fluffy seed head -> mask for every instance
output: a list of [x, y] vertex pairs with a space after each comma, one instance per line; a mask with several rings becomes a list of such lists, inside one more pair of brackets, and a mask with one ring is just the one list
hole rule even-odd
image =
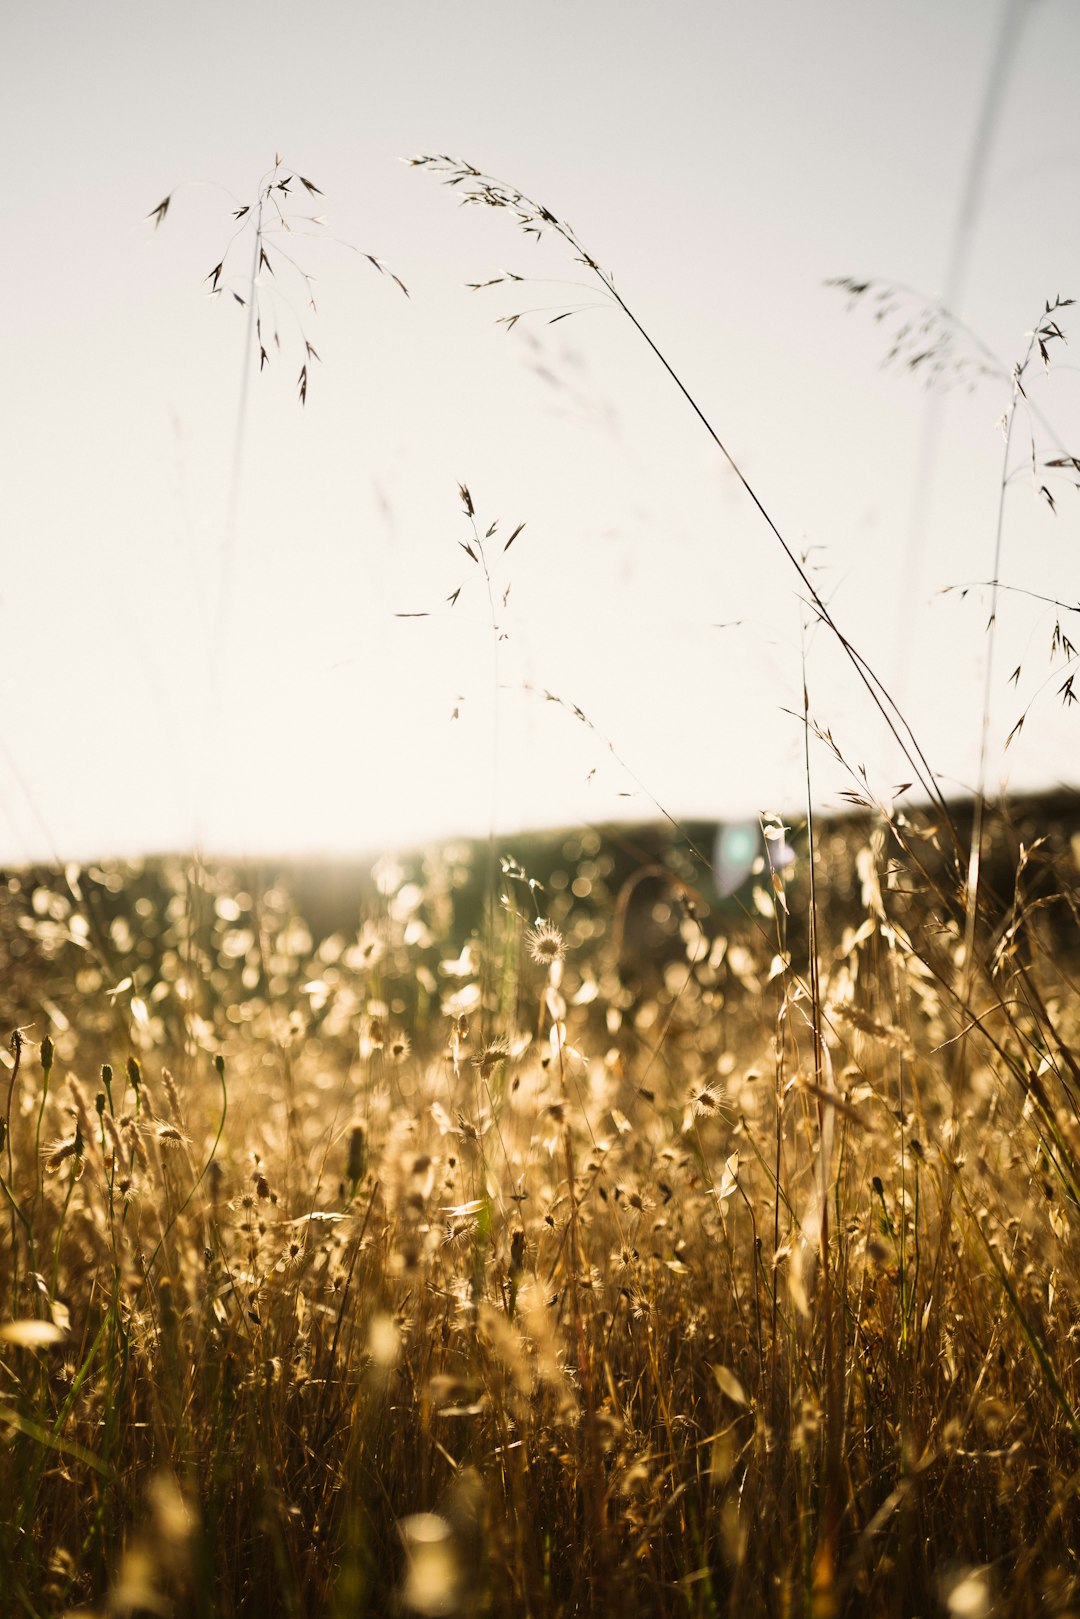
[[509, 1041], [504, 1037], [496, 1037], [487, 1043], [479, 1055], [472, 1059], [472, 1063], [478, 1070], [482, 1079], [487, 1080], [499, 1064], [509, 1057]]
[[526, 932], [526, 942], [531, 958], [539, 965], [549, 967], [565, 957], [565, 942], [560, 930], [547, 920], [539, 919], [535, 927]]

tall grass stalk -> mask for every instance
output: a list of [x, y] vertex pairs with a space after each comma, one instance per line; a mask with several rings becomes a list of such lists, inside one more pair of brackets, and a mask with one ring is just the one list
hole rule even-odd
[[[708, 416], [651, 335], [620, 294], [612, 278], [587, 251], [569, 225], [515, 187], [487, 175], [469, 163], [441, 154], [426, 154], [408, 160], [413, 165], [443, 176], [443, 183], [458, 189], [462, 204], [508, 210], [522, 230], [537, 238], [549, 231], [560, 237], [646, 344], [730, 468], [784, 554], [820, 621], [830, 630], [928, 798], [950, 823], [950, 812], [932, 770], [908, 722], [869, 663], [840, 628], [794, 548], [789, 544]], [[497, 277], [475, 285], [483, 288], [499, 284], [505, 277]]]
[[[356, 912], [314, 925], [282, 876], [187, 859], [11, 873], [0, 889], [0, 1013], [15, 1030], [49, 1027], [40, 1089], [29, 1089], [22, 1032], [13, 1035], [3, 1148], [10, 1243], [0, 1258], [1, 1606], [25, 1614], [324, 1614], [812, 1616], [949, 1612], [1064, 1615], [1080, 1608], [1079, 1376], [1074, 1339], [1080, 1292], [1080, 963], [1074, 827], [1063, 810], [1034, 837], [993, 806], [946, 805], [905, 724], [792, 555], [798, 579], [928, 785], [929, 817], [879, 802], [857, 769], [846, 823], [813, 813], [812, 741], [840, 752], [802, 694], [807, 812], [798, 825], [767, 816], [761, 853], [738, 903], [711, 888], [699, 828], [581, 830], [506, 852], [496, 917], [492, 835], [482, 849], [431, 848], [382, 873]], [[518, 193], [461, 164], [440, 171], [474, 201], [514, 210], [525, 230], [556, 230], [642, 331], [568, 227]], [[479, 524], [469, 554], [485, 580], [498, 693], [498, 597]], [[960, 855], [979, 849], [975, 892]], [[79, 1076], [98, 1074], [92, 1107]]]

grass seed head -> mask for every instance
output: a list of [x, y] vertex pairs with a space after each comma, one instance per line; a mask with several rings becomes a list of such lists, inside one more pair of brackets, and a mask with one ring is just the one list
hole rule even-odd
[[367, 1159], [366, 1142], [366, 1132], [362, 1123], [358, 1122], [350, 1128], [346, 1172], [346, 1180], [355, 1187], [363, 1178], [365, 1172]]
[[526, 933], [526, 943], [532, 959], [540, 966], [550, 967], [564, 958], [566, 949], [564, 937], [555, 925], [545, 919], [541, 919]]
[[64, 1163], [78, 1154], [81, 1147], [81, 1136], [77, 1129], [73, 1134], [49, 1145], [43, 1150], [43, 1169], [46, 1174], [55, 1174]]
[[488, 1080], [500, 1064], [508, 1059], [510, 1052], [509, 1042], [505, 1036], [498, 1036], [489, 1041], [478, 1055], [471, 1059], [473, 1065], [478, 1069], [481, 1079]]

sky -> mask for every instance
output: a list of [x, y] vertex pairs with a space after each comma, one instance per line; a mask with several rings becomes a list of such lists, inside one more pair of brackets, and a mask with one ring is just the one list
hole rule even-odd
[[[883, 799], [913, 775], [773, 532], [640, 332], [555, 233], [529, 239], [507, 211], [459, 206], [459, 192], [402, 158], [444, 152], [520, 189], [570, 225], [706, 416], [841, 631], [899, 703], [942, 792], [1077, 783], [1077, 717], [1061, 696], [1077, 617], [1036, 598], [1076, 601], [1079, 500], [1054, 458], [1080, 453], [1078, 373], [1063, 339], [1011, 383], [1047, 300], [1080, 295], [1079, 11], [1066, 0], [748, 4], [614, 0], [510, 6], [480, 0], [163, 6], [39, 2], [10, 8], [0, 79], [0, 125], [7, 159], [0, 292], [1, 400], [0, 860], [12, 862], [198, 847], [222, 853], [366, 853], [431, 837], [670, 815], [723, 819], [838, 805], [861, 778]], [[906, 369], [923, 315], [947, 299], [960, 324], [933, 326], [951, 342], [948, 389]], [[253, 278], [251, 219], [232, 216], [274, 178], [294, 177]], [[468, 488], [492, 577], [490, 599], [459, 487]], [[874, 284], [857, 300], [826, 283], [843, 276]], [[914, 324], [897, 364], [882, 364], [903, 323]], [[1080, 330], [1066, 307], [1052, 315], [1066, 340]], [[991, 618], [988, 731], [980, 766]], [[1016, 404], [1008, 457], [1000, 423]], [[257, 306], [268, 364], [248, 321]]]

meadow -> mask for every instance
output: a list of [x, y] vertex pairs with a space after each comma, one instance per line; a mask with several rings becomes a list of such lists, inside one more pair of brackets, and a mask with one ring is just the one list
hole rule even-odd
[[4, 1133], [3, 1530], [4, 1611], [128, 1613], [1068, 1613], [1075, 1609], [1078, 1459], [1075, 1226], [1080, 1164], [1075, 850], [1065, 805], [1027, 805], [1028, 823], [1053, 829], [1041, 847], [1005, 821], [986, 834], [995, 877], [1014, 869], [997, 918], [966, 941], [941, 828], [865, 816], [820, 828], [813, 861], [823, 903], [811, 962], [809, 855], [774, 871], [767, 840], [740, 904], [719, 905], [679, 835], [580, 832], [530, 850], [544, 883], [507, 852], [494, 908], [478, 914], [475, 877], [486, 850], [457, 845], [378, 867], [349, 925], [314, 933], [280, 877], [180, 860], [11, 874], [3, 892]]
[[[792, 563], [809, 612], [837, 642], [911, 764], [912, 790], [886, 802], [855, 772], [848, 818], [764, 816], [752, 871], [734, 896], [717, 892], [705, 827], [579, 828], [540, 838], [440, 844], [349, 878], [175, 857], [10, 871], [0, 892], [2, 1295], [0, 1334], [0, 1607], [25, 1615], [712, 1615], [1063, 1615], [1079, 1612], [1080, 1383], [1075, 1225], [1080, 1212], [1080, 822], [1073, 799], [949, 802], [910, 731], [702, 413], [646, 336]], [[555, 232], [644, 337], [611, 281], [554, 215], [468, 166], [423, 159], [452, 185], [531, 231]], [[1009, 433], [1028, 359], [1056, 339], [1048, 305], [1015, 378]], [[492, 593], [486, 543], [463, 485], [472, 561]]]

